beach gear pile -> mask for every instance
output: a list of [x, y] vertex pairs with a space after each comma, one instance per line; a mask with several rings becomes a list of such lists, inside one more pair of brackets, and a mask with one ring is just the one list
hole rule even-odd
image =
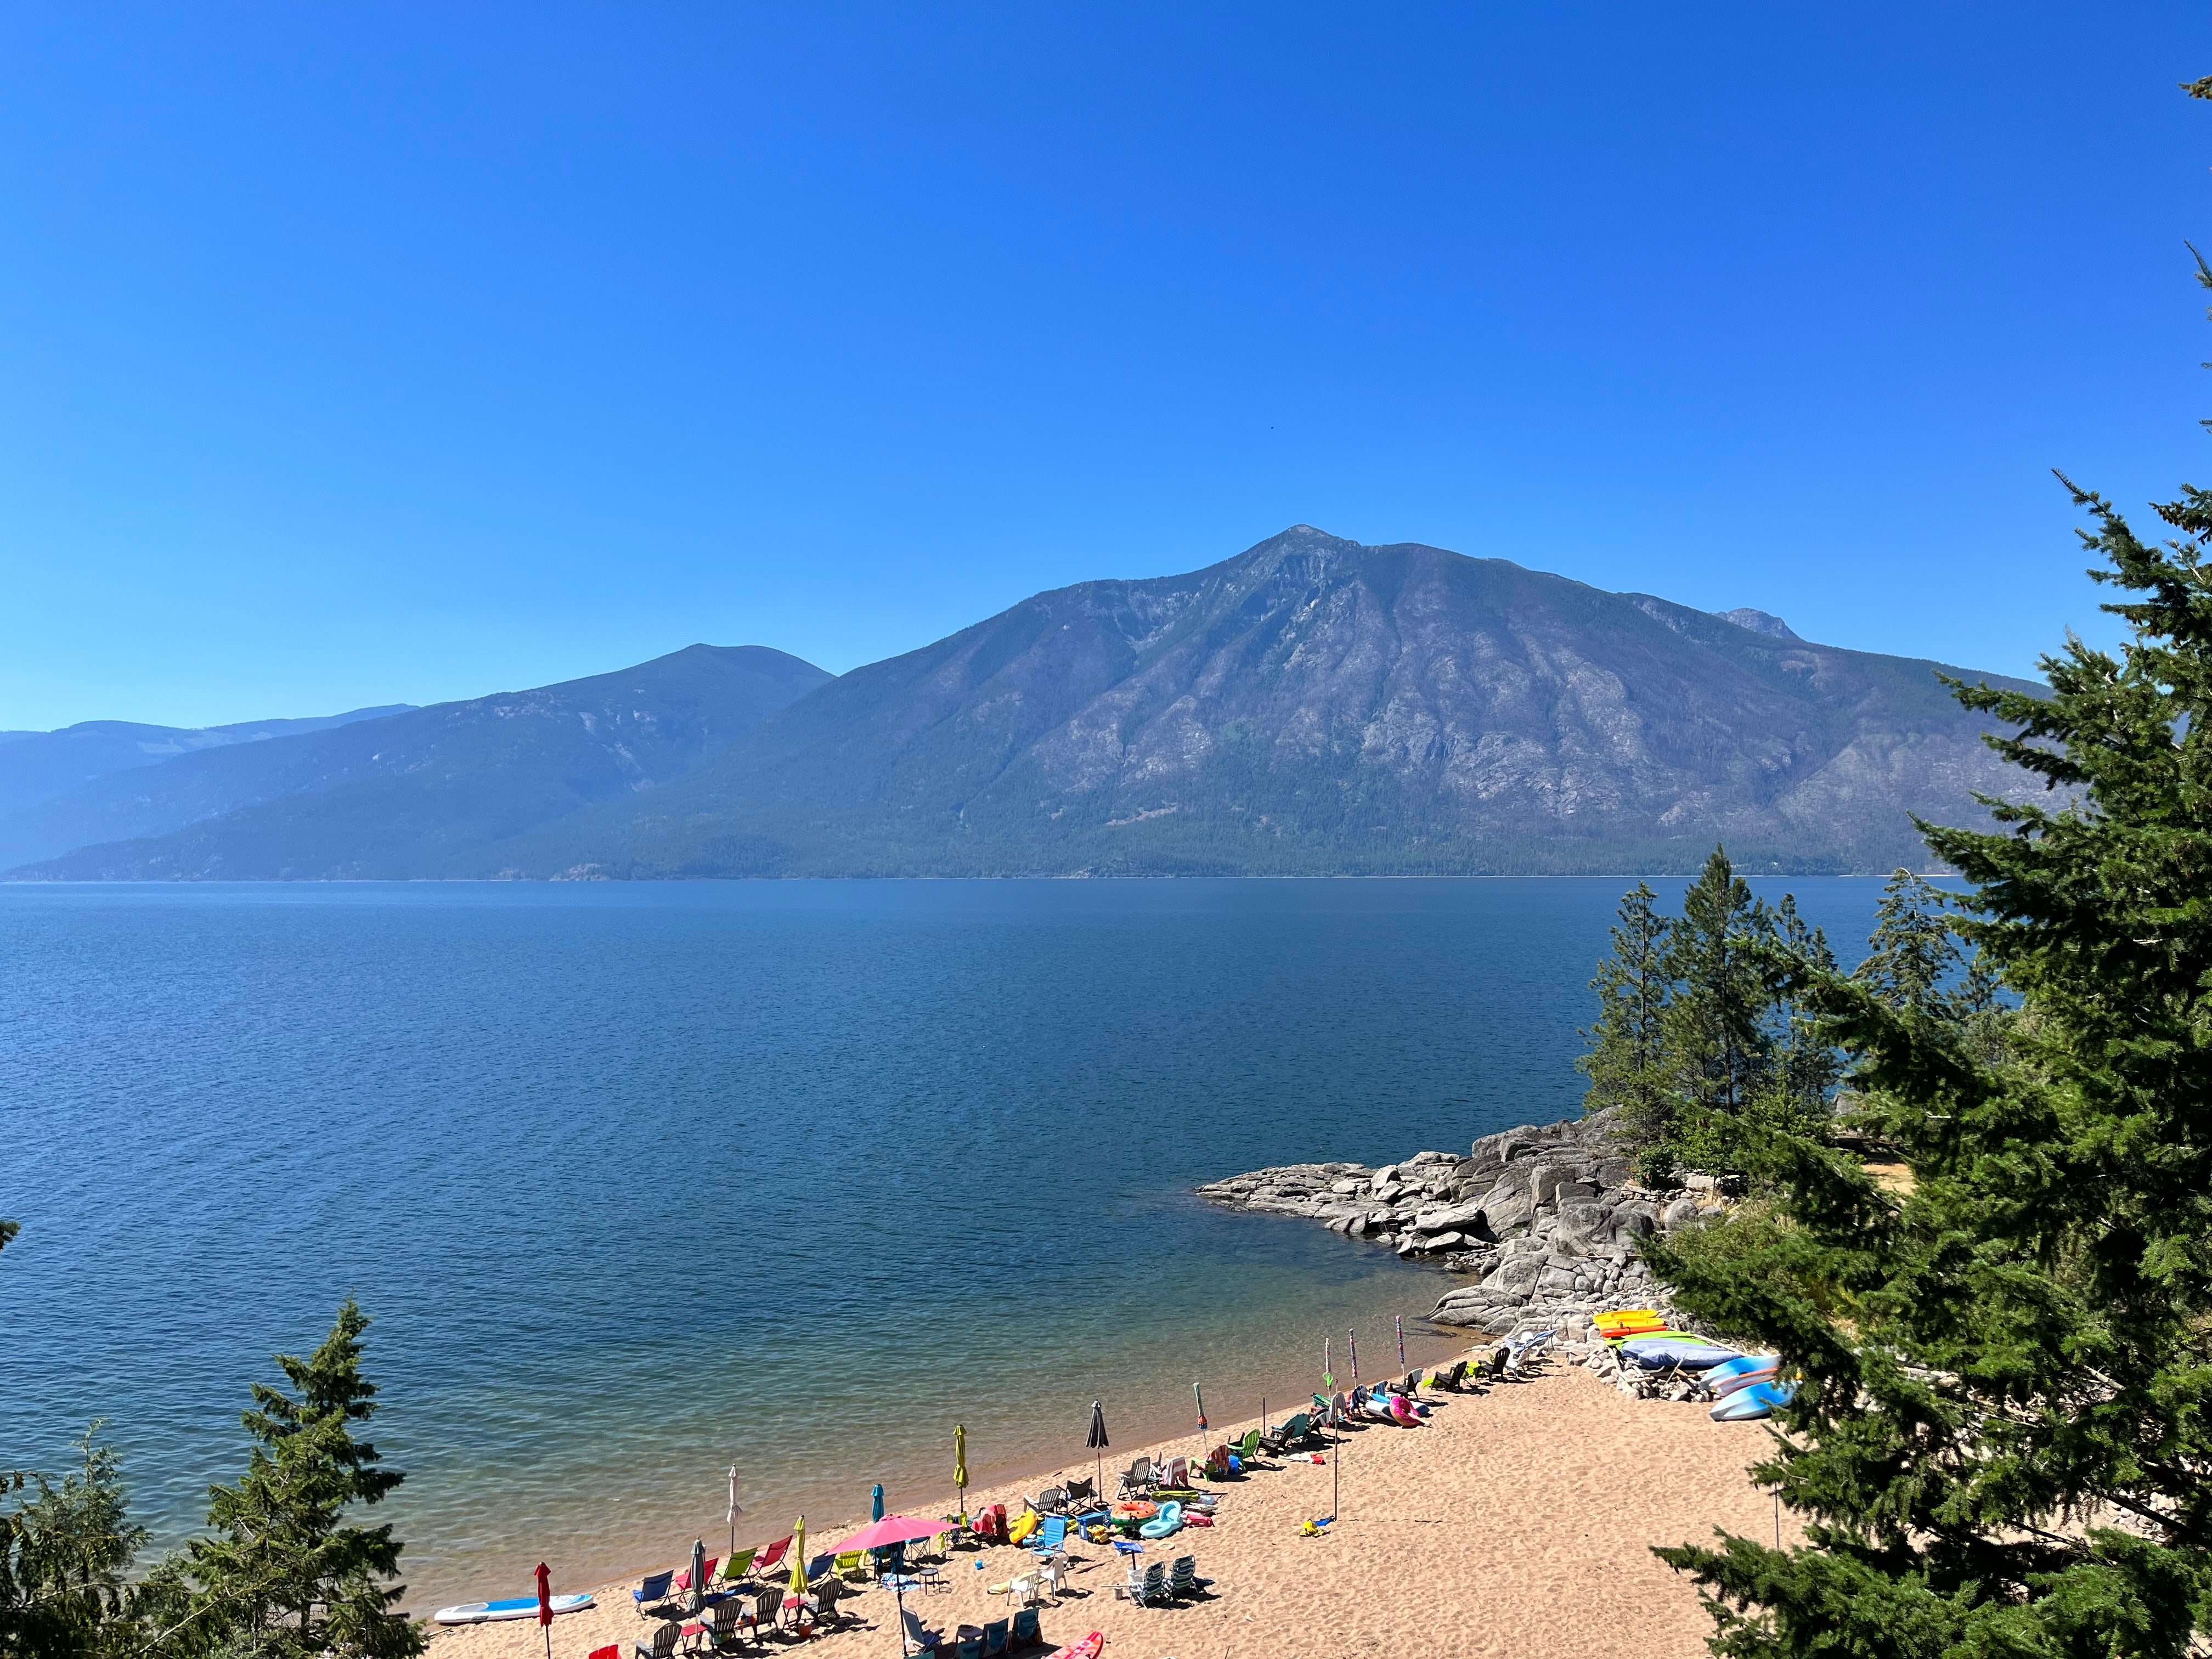
[[1779, 1379], [1779, 1356], [1744, 1352], [1706, 1335], [1673, 1327], [1657, 1309], [1642, 1308], [1600, 1313], [1590, 1322], [1602, 1343], [1587, 1362], [1595, 1373], [1632, 1396], [1678, 1401], [1710, 1400], [1714, 1421], [1735, 1421], [1764, 1419], [1792, 1397], [1795, 1385]]

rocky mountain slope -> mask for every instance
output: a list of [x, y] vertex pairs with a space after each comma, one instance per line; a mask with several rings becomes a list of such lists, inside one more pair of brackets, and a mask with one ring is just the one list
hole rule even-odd
[[696, 646], [617, 673], [428, 708], [313, 733], [187, 755], [157, 766], [105, 776], [0, 820], [0, 857], [47, 860], [12, 872], [18, 879], [421, 878], [468, 872], [485, 861], [486, 849], [594, 802], [635, 794], [676, 779], [770, 713], [829, 681], [829, 674], [791, 655], [763, 647]]
[[2019, 788], [1935, 677], [1938, 665], [1808, 644], [1761, 612], [1729, 621], [1647, 595], [1608, 593], [1556, 576], [1413, 544], [1370, 548], [1300, 526], [1206, 570], [1153, 580], [1097, 581], [1046, 592], [924, 649], [854, 671], [772, 716], [672, 787], [588, 810], [489, 850], [471, 873], [561, 877], [933, 874], [1285, 874], [1689, 871], [1718, 840], [1752, 871], [1870, 871], [1924, 860], [1910, 815], [1961, 823], [1980, 815], [1971, 794]]

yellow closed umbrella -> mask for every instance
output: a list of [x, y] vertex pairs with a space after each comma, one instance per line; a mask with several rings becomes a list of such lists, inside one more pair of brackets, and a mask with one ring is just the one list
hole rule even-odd
[[794, 1529], [792, 1551], [792, 1567], [788, 1584], [788, 1594], [793, 1597], [805, 1597], [809, 1589], [805, 1556], [805, 1523], [802, 1515], [798, 1519]]
[[954, 1432], [956, 1462], [954, 1474], [956, 1487], [961, 1495], [959, 1498], [961, 1522], [965, 1524], [964, 1492], [969, 1480], [965, 1460], [965, 1425], [956, 1425]]

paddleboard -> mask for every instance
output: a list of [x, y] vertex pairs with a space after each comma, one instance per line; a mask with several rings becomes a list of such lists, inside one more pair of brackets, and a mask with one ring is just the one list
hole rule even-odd
[[1741, 1357], [1735, 1351], [1700, 1342], [1677, 1339], [1644, 1339], [1624, 1344], [1623, 1351], [1644, 1369], [1658, 1370], [1671, 1366], [1686, 1370], [1706, 1370]]
[[1077, 1643], [1054, 1650], [1046, 1659], [1097, 1659], [1103, 1650], [1105, 1639], [1103, 1632], [1095, 1631]]
[[[435, 1623], [441, 1625], [460, 1625], [536, 1618], [538, 1607], [538, 1597], [534, 1595], [459, 1605], [438, 1610], [433, 1616]], [[556, 1614], [583, 1610], [594, 1605], [594, 1597], [588, 1593], [556, 1595], [550, 1598], [550, 1610]]]

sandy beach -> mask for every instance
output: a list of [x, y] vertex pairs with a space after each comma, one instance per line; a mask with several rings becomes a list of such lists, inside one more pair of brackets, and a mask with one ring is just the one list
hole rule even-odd
[[[1352, 1432], [1341, 1453], [1340, 1520], [1318, 1538], [1301, 1536], [1300, 1522], [1329, 1510], [1331, 1468], [1293, 1458], [1219, 1486], [1218, 1524], [1147, 1546], [1147, 1562], [1193, 1553], [1211, 1588], [1198, 1599], [1158, 1609], [1136, 1607], [1113, 1595], [1124, 1569], [1108, 1547], [1085, 1545], [1073, 1553], [1070, 1594], [1039, 1611], [1048, 1644], [1103, 1631], [1107, 1653], [1132, 1659], [1399, 1658], [1410, 1655], [1496, 1655], [1500, 1659], [1691, 1659], [1712, 1628], [1692, 1588], [1649, 1554], [1650, 1545], [1709, 1537], [1716, 1527], [1768, 1537], [1774, 1524], [1771, 1500], [1745, 1474], [1770, 1443], [1762, 1424], [1713, 1425], [1702, 1406], [1630, 1400], [1577, 1368], [1561, 1367], [1477, 1395], [1441, 1395], [1422, 1427], [1375, 1425]], [[945, 1568], [949, 1589], [906, 1598], [933, 1631], [1006, 1617], [1006, 1599], [986, 1591], [1032, 1565], [1025, 1550], [956, 1551]], [[835, 1658], [899, 1652], [893, 1596], [872, 1586], [844, 1603], [854, 1620], [809, 1642], [773, 1638], [750, 1652], [803, 1648]], [[551, 1631], [553, 1659], [583, 1659], [592, 1648], [647, 1636], [624, 1583], [601, 1589], [597, 1607], [557, 1619]], [[433, 1638], [434, 1659], [522, 1659], [546, 1650], [534, 1621], [441, 1629]], [[866, 1516], [808, 1516], [810, 1553], [823, 1551], [864, 1524]], [[968, 1493], [969, 1508], [1004, 1501], [1012, 1511], [1050, 1480]], [[1115, 1470], [1148, 1447], [1115, 1447], [1106, 1461], [1109, 1485]], [[1157, 1447], [1163, 1455], [1194, 1450], [1194, 1436]]]

